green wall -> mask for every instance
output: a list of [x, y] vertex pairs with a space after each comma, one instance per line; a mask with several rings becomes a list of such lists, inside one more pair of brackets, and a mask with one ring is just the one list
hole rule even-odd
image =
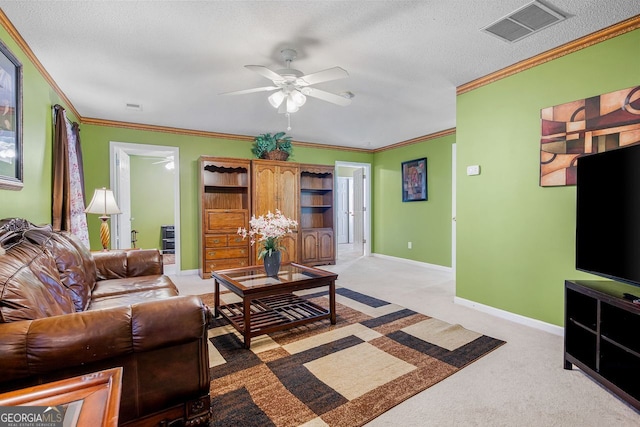
[[[540, 109], [640, 84], [639, 29], [457, 96], [457, 296], [528, 317], [559, 325], [563, 324], [563, 280], [588, 277], [574, 269], [575, 187], [539, 187]], [[481, 175], [466, 176], [466, 166], [481, 165]]]
[[[451, 259], [452, 157], [452, 145], [455, 141], [455, 135], [450, 135], [376, 153], [374, 157], [373, 176], [373, 221], [372, 233], [375, 237], [372, 248], [373, 252], [448, 267], [452, 266]], [[402, 202], [401, 169], [401, 162], [427, 157], [427, 179], [428, 201]], [[408, 242], [412, 242], [412, 249], [408, 249]]]
[[[459, 297], [558, 325], [563, 323], [563, 279], [588, 277], [574, 270], [575, 187], [541, 188], [538, 184], [539, 165], [540, 109], [551, 106], [640, 84], [638, 46], [640, 42], [639, 29], [457, 96], [457, 134], [376, 153], [368, 153], [295, 146], [292, 161], [327, 164], [337, 161], [372, 163], [372, 249], [377, 253], [445, 266], [451, 266], [450, 226], [451, 206], [451, 144], [457, 142], [457, 293]], [[86, 189], [109, 187], [109, 141], [175, 146], [180, 148], [180, 180], [182, 269], [197, 269], [198, 213], [197, 159], [201, 155], [251, 158], [250, 142], [81, 123]], [[51, 197], [52, 105], [59, 103], [68, 108], [4, 29], [0, 26], [0, 38], [23, 63], [24, 188], [20, 191], [0, 190], [0, 217], [25, 217], [36, 223], [49, 223], [51, 219]], [[421, 157], [428, 157], [429, 202], [401, 203], [400, 162]], [[89, 214], [89, 228], [93, 249], [99, 249], [99, 219]], [[481, 164], [481, 176], [465, 176], [466, 165]], [[407, 249], [407, 241], [413, 241], [413, 249]]]
[[[198, 179], [197, 162], [200, 155], [246, 158], [252, 158], [251, 147], [253, 142], [194, 136], [154, 131], [132, 129], [90, 124], [82, 124], [82, 144], [85, 167], [85, 188], [109, 187], [109, 141], [179, 147], [180, 165], [180, 195], [181, 217], [180, 221], [181, 269], [189, 270], [198, 269], [198, 235], [199, 231], [198, 206]], [[291, 161], [333, 165], [337, 161], [372, 163], [374, 154], [358, 152], [317, 148], [302, 146], [294, 146], [294, 152]], [[90, 215], [88, 219], [91, 244], [97, 249], [99, 245], [99, 220]]]
[[147, 249], [151, 248], [162, 249], [161, 225], [174, 225], [174, 169], [169, 170], [165, 167], [165, 163], [158, 163], [162, 158], [133, 155], [130, 157], [131, 207], [131, 229], [138, 231], [136, 247]]
[[[31, 62], [2, 26], [0, 26], [0, 39], [11, 51], [23, 65], [23, 177], [24, 187], [19, 191], [0, 189], [0, 218], [23, 217], [37, 224], [45, 224], [51, 222], [52, 132], [52, 106], [58, 104], [65, 105]], [[75, 117], [67, 109], [67, 115], [70, 120], [75, 121]]]

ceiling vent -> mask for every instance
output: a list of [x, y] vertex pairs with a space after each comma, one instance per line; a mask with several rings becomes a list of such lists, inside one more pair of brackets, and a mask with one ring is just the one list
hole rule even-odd
[[537, 1], [533, 1], [505, 17], [481, 29], [482, 30], [505, 41], [512, 43], [552, 25], [567, 18], [563, 15], [547, 6]]
[[127, 110], [136, 111], [142, 111], [142, 106], [141, 104], [133, 103], [127, 103], [126, 102], [125, 107]]

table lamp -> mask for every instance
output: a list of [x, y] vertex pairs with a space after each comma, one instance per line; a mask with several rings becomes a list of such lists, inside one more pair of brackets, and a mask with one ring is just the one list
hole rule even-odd
[[110, 239], [110, 232], [108, 223], [109, 215], [121, 213], [116, 203], [112, 190], [109, 190], [104, 187], [100, 189], [95, 189], [93, 197], [91, 201], [85, 210], [85, 213], [100, 214], [101, 216], [99, 217], [102, 221], [100, 228], [100, 237], [103, 248], [104, 251], [108, 250]]

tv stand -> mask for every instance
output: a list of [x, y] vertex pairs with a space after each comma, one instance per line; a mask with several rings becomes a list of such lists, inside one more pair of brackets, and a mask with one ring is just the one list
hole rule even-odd
[[638, 337], [640, 330], [640, 306], [624, 298], [624, 294], [638, 292], [638, 287], [612, 281], [565, 280], [565, 323], [564, 368], [569, 370], [575, 365], [602, 385], [635, 408], [640, 412], [640, 384], [636, 376], [640, 369], [640, 341]]

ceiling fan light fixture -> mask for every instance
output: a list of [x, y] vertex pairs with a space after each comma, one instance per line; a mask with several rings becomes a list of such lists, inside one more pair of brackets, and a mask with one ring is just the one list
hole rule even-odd
[[295, 90], [290, 93], [290, 96], [294, 103], [299, 107], [300, 107], [305, 104], [306, 100], [306, 96], [299, 91]]
[[276, 109], [280, 107], [285, 98], [285, 95], [282, 90], [275, 92], [271, 95], [268, 98], [269, 103]]
[[299, 110], [299, 106], [295, 103], [291, 95], [290, 94], [287, 98], [286, 109], [287, 113], [294, 113], [298, 111]]

